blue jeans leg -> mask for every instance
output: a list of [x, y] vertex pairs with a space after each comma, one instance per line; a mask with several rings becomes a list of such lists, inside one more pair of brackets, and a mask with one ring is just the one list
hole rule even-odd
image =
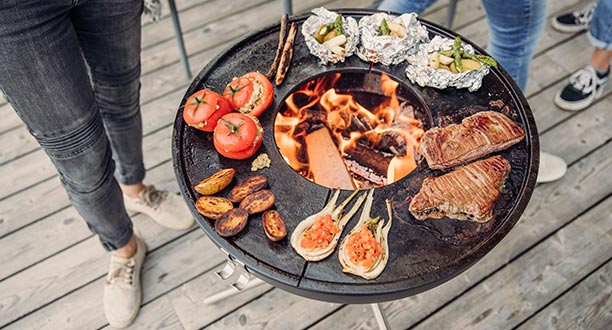
[[487, 50], [504, 68], [516, 82], [521, 90], [525, 90], [530, 62], [533, 56], [536, 44], [544, 28], [546, 20], [546, 0], [518, 0], [514, 1], [496, 0], [482, 0], [483, 4], [487, 14], [487, 18], [491, 32]]
[[593, 46], [603, 50], [612, 51], [612, 0], [599, 0], [594, 13], [589, 30], [588, 37]]
[[414, 12], [419, 15], [437, 0], [383, 0], [378, 6], [379, 10], [389, 11], [401, 13], [410, 13]]
[[[93, 232], [98, 234], [104, 247], [111, 250], [124, 246], [132, 235], [132, 223], [124, 207], [121, 191], [114, 176], [113, 148], [120, 150], [134, 150], [137, 158], [142, 159], [141, 137], [136, 139], [136, 145], [122, 146], [134, 142], [115, 132], [113, 125], [123, 132], [140, 125], [140, 115], [134, 105], [121, 114], [118, 108], [139, 103], [133, 97], [138, 91], [139, 60], [133, 58], [135, 53], [139, 57], [139, 43], [131, 44], [135, 39], [140, 39], [140, 21], [141, 1], [109, 1], [89, 0], [75, 6], [75, 1], [7, 1], [0, 2], [0, 84], [12, 106], [55, 165], [71, 201]], [[97, 56], [101, 49], [116, 50], [109, 38], [116, 32], [120, 44], [122, 40], [131, 57], [117, 52], [117, 63], [126, 60], [126, 64], [108, 64]], [[107, 20], [97, 22], [107, 33], [108, 38], [99, 37], [94, 30], [87, 30], [88, 19], [97, 16]], [[115, 156], [119, 163], [137, 163], [118, 151]], [[84, 59], [84, 54], [90, 64], [92, 78], [88, 74], [88, 67]], [[80, 6], [91, 6], [88, 12], [79, 10]], [[139, 174], [126, 173], [126, 177], [138, 178]], [[105, 5], [95, 10], [95, 4]], [[123, 89], [126, 95], [118, 92]]]

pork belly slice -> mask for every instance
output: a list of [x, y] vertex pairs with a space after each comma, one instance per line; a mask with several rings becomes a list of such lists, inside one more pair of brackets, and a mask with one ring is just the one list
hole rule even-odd
[[483, 111], [466, 118], [459, 124], [454, 124], [441, 128], [434, 128], [427, 131], [421, 139], [420, 146], [420, 151], [427, 161], [430, 168], [439, 170], [451, 168], [485, 156], [491, 153], [503, 150], [518, 142], [524, 138], [525, 134], [524, 130], [516, 123], [503, 114], [495, 111]]
[[493, 207], [500, 194], [503, 184], [511, 169], [510, 163], [501, 156], [497, 155], [464, 166], [438, 177], [429, 177], [424, 180], [421, 189], [413, 198], [409, 206], [410, 213], [419, 220], [425, 220], [430, 218], [437, 219], [446, 216], [450, 218], [480, 222], [486, 222], [492, 219], [492, 213]]

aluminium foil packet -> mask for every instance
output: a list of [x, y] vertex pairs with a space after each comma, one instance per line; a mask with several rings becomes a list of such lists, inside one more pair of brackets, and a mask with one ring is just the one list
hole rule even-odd
[[[390, 15], [386, 13], [378, 13], [361, 18], [359, 22], [359, 26], [361, 38], [361, 45], [356, 53], [362, 60], [370, 62], [381, 63], [384, 65], [393, 65], [398, 64], [405, 60], [407, 55], [416, 53], [418, 45], [429, 41], [427, 29], [417, 20], [415, 13], [403, 14], [399, 16]], [[382, 35], [379, 31], [383, 18], [388, 22], [401, 23], [406, 29], [406, 35], [402, 38]]]
[[312, 54], [320, 58], [323, 64], [332, 63], [344, 62], [345, 58], [354, 54], [357, 48], [359, 41], [359, 30], [357, 22], [353, 17], [342, 16], [342, 25], [347, 41], [344, 47], [347, 52], [343, 55], [339, 55], [332, 52], [327, 47], [320, 43], [314, 38], [314, 34], [318, 31], [321, 25], [326, 24], [333, 23], [337, 17], [338, 13], [330, 11], [322, 7], [311, 10], [313, 14], [303, 23], [301, 31], [305, 39], [306, 44]]
[[[453, 46], [454, 40], [436, 36], [428, 43], [419, 45], [419, 50], [414, 54], [409, 54], [406, 59], [409, 65], [406, 68], [406, 76], [411, 82], [423, 87], [427, 86], [442, 89], [450, 87], [461, 88], [466, 88], [471, 92], [478, 90], [481, 86], [482, 80], [489, 72], [489, 66], [483, 64], [481, 68], [460, 73], [455, 73], [441, 69], [435, 69], [428, 66], [429, 62], [428, 54], [438, 51], [451, 50]], [[474, 50], [471, 45], [463, 43], [463, 49], [465, 53], [474, 54]]]

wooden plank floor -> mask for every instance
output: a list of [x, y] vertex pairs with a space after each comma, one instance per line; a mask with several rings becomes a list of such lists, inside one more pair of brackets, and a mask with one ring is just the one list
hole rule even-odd
[[[603, 97], [587, 110], [576, 113], [561, 111], [554, 106], [551, 99], [573, 71], [586, 63], [592, 49], [583, 33], [561, 34], [547, 25], [533, 61], [526, 93], [540, 130], [542, 148], [562, 156], [569, 164], [568, 174], [559, 181], [538, 186], [521, 220], [499, 246], [468, 271], [441, 286], [416, 296], [382, 304], [392, 329], [549, 329], [609, 329], [612, 319], [612, 89], [606, 87]], [[52, 165], [7, 103], [2, 100], [0, 106], [0, 252], [0, 329], [100, 329], [108, 327], [102, 309], [103, 278], [108, 266], [108, 256], [69, 203]], [[225, 259], [198, 227], [182, 232], [164, 230], [144, 215], [134, 215], [133, 219], [150, 247], [143, 275], [143, 308], [132, 329], [375, 329], [376, 325], [369, 306], [335, 304], [305, 299], [265, 285], [214, 305], [203, 304], [203, 298], [228, 287], [213, 275]], [[171, 126], [180, 100], [189, 83], [182, 71], [167, 8], [164, 18], [156, 25], [143, 18], [142, 86], [145, 162], [148, 172], [146, 181], [177, 192], [170, 152]], [[244, 34], [278, 20], [281, 10], [281, 0], [176, 0], [193, 73], [197, 73], [214, 56]], [[486, 44], [488, 32], [484, 10], [478, 0], [461, 0], [458, 5], [454, 29], [482, 46]], [[301, 13], [322, 5], [331, 8], [368, 6], [370, 0], [294, 0], [294, 12]], [[548, 17], [586, 3], [582, 0], [548, 0]], [[430, 20], [444, 23], [448, 2], [440, 0], [423, 16]]]

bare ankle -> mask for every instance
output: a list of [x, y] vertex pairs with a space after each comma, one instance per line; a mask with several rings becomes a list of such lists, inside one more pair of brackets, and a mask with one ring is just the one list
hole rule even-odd
[[115, 256], [123, 258], [130, 258], [132, 257], [136, 254], [137, 250], [137, 245], [136, 236], [134, 235], [133, 234], [129, 241], [126, 245], [118, 249], [117, 249], [112, 252]]
[[126, 185], [120, 184], [120, 187], [124, 195], [126, 195], [130, 197], [130, 198], [134, 198], [138, 197], [139, 194], [144, 188], [145, 187], [143, 183], [138, 183], [136, 184], [130, 185]]

